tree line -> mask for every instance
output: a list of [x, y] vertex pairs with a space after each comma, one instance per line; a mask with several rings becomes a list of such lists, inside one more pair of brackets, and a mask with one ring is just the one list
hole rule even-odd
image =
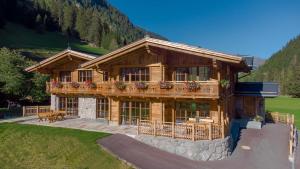
[[0, 28], [4, 26], [7, 21], [11, 21], [20, 23], [41, 33], [45, 31], [61, 31], [66, 35], [73, 38], [78, 38], [95, 46], [99, 46], [109, 50], [114, 49], [141, 38], [148, 34], [155, 37], [162, 38], [158, 35], [146, 31], [132, 24], [128, 18], [104, 0], [0, 0]]
[[245, 81], [253, 81], [278, 82], [280, 85], [280, 93], [283, 95], [290, 95], [294, 97], [300, 97], [300, 36], [298, 36], [291, 40], [280, 50], [274, 54], [260, 67], [249, 76], [243, 79]]

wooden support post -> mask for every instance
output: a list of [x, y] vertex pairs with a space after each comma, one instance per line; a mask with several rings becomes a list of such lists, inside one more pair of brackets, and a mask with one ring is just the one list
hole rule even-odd
[[289, 124], [290, 122], [290, 115], [288, 114], [286, 114], [286, 123]]
[[176, 123], [172, 122], [172, 138], [175, 138], [175, 124]]
[[140, 126], [139, 119], [137, 121], [137, 135], [139, 135]]
[[208, 126], [209, 132], [209, 140], [212, 140], [212, 124], [210, 122]]
[[192, 141], [195, 141], [195, 123], [193, 123], [192, 126]]
[[154, 122], [154, 136], [156, 136], [156, 119]]
[[37, 114], [36, 115], [40, 114], [39, 113], [39, 106], [37, 106]]
[[26, 106], [24, 106], [22, 107], [23, 111], [22, 109], [23, 113], [23, 117], [25, 117], [26, 111]]
[[221, 132], [222, 136], [222, 139], [226, 138], [225, 137], [225, 130], [224, 123], [221, 124], [221, 128], [222, 134]]

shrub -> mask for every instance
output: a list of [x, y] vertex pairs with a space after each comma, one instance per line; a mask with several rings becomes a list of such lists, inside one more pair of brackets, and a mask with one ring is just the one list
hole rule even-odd
[[97, 87], [95, 83], [91, 81], [86, 81], [85, 84], [85, 86], [89, 88], [94, 89]]
[[116, 87], [117, 88], [120, 90], [124, 90], [126, 88], [126, 84], [122, 81], [118, 81], [114, 82], [114, 84]]
[[193, 92], [198, 91], [196, 90], [200, 89], [200, 84], [194, 81], [192, 82], [185, 82], [185, 87], [188, 91]]
[[57, 88], [62, 88], [63, 86], [61, 82], [53, 81], [52, 83], [52, 87]]
[[148, 87], [148, 85], [144, 82], [135, 82], [135, 85], [137, 89], [147, 89]]
[[173, 84], [170, 82], [160, 81], [159, 84], [161, 89], [169, 89], [173, 88]]
[[80, 86], [80, 84], [76, 82], [71, 82], [70, 84], [72, 88], [79, 88]]
[[223, 78], [220, 82], [222, 88], [228, 89], [230, 87], [230, 83], [229, 80], [224, 79]]

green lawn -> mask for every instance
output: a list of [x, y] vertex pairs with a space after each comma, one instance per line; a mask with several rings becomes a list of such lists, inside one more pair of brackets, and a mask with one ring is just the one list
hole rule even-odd
[[300, 98], [293, 98], [285, 96], [279, 96], [281, 97], [274, 98], [270, 98], [266, 99], [266, 110], [269, 111], [273, 111], [285, 113], [293, 113], [295, 116], [295, 122], [298, 129], [300, 129]]
[[90, 132], [71, 129], [46, 127], [42, 126], [26, 125], [11, 123], [4, 123], [0, 125], [0, 168], [23, 169], [43, 168], [60, 169], [94, 169], [107, 169], [130, 168], [123, 163], [100, 148], [96, 143], [96, 139], [107, 136], [109, 134], [94, 132]]
[[[58, 32], [51, 32], [37, 33], [34, 29], [29, 29], [21, 25], [12, 23], [8, 23], [5, 27], [5, 29], [0, 29], [0, 47], [4, 46], [7, 47], [21, 50], [22, 51], [29, 51], [40, 55], [47, 56], [56, 53], [65, 49], [68, 47], [68, 42], [67, 37], [62, 34]], [[102, 48], [93, 47], [85, 43], [75, 39], [70, 39], [70, 45], [72, 49], [94, 54], [101, 55], [108, 52], [108, 51]]]

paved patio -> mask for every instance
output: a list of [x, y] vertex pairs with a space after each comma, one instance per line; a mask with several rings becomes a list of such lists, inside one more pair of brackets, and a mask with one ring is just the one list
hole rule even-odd
[[58, 121], [51, 123], [47, 121], [40, 121], [36, 118], [31, 118], [29, 119], [20, 121], [19, 123], [24, 124], [29, 124], [46, 126], [57, 127], [69, 128], [90, 131], [103, 132], [115, 134], [117, 133], [124, 134], [129, 136], [133, 136], [137, 134], [137, 127], [133, 126], [123, 126], [125, 125], [119, 126], [111, 126], [107, 125], [107, 123], [101, 120], [81, 119], [80, 118], [66, 119], [62, 121]]

